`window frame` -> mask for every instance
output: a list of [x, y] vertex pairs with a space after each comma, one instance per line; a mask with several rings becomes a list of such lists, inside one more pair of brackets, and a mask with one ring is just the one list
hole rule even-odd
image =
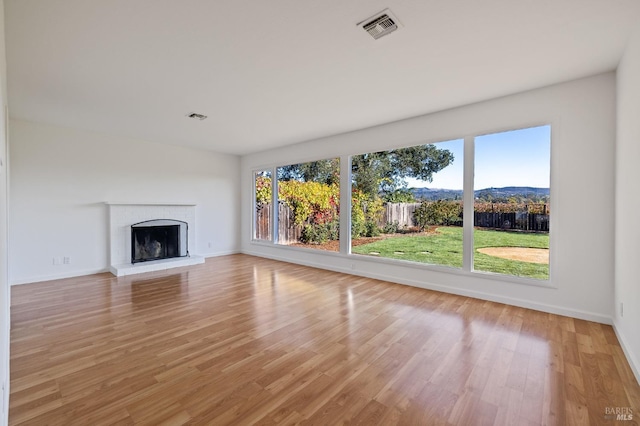
[[[277, 220], [273, 202], [274, 186], [274, 179], [273, 179], [275, 168], [273, 167], [259, 167], [251, 169], [251, 180], [252, 190], [251, 207], [252, 211], [251, 216], [251, 243], [254, 243], [271, 246], [277, 234], [274, 230], [274, 221]], [[271, 211], [269, 223], [270, 229], [270, 239], [261, 239], [257, 238], [257, 231], [256, 226], [257, 216], [256, 195], [257, 197], [256, 188], [256, 179], [259, 173], [263, 173], [264, 172], [270, 172], [272, 177], [271, 180], [271, 190], [272, 194], [271, 207]]]
[[[511, 282], [515, 280], [527, 284], [540, 286], [557, 288], [552, 282], [553, 246], [552, 230], [553, 218], [553, 213], [556, 209], [552, 208], [549, 213], [549, 265], [548, 263], [549, 271], [547, 279], [542, 279], [532, 278], [514, 275], [503, 274], [490, 271], [476, 270], [474, 267], [475, 260], [474, 256], [475, 250], [475, 242], [472, 237], [470, 244], [471, 255], [469, 267], [470, 273], [476, 275], [487, 276], [493, 279], [507, 278]], [[549, 128], [549, 205], [555, 205], [555, 200], [553, 196], [553, 160], [554, 156], [553, 151], [554, 129], [556, 126], [551, 119], [545, 122], [508, 128], [492, 131], [481, 132], [469, 137], [474, 155], [472, 159], [473, 164], [469, 165], [471, 174], [475, 177], [475, 154], [476, 138], [484, 136], [488, 136], [503, 133], [512, 132], [548, 126]], [[471, 203], [472, 211], [475, 211], [475, 181], [471, 178]], [[473, 227], [470, 232], [473, 236]]]
[[[262, 246], [275, 247], [279, 250], [289, 250], [301, 253], [311, 253], [343, 259], [351, 270], [362, 269], [351, 261], [398, 266], [429, 272], [443, 273], [477, 279], [548, 288], [559, 288], [554, 278], [555, 227], [557, 207], [552, 208], [549, 217], [549, 275], [547, 280], [473, 270], [474, 243], [473, 238], [473, 215], [463, 215], [463, 267], [459, 268], [442, 265], [422, 263], [398, 259], [381, 258], [351, 253], [351, 157], [365, 153], [358, 151], [340, 155], [326, 155], [281, 163], [274, 163], [267, 167], [253, 167], [251, 172], [270, 170], [276, 178], [272, 178], [272, 205], [277, 202], [277, 168], [292, 164], [300, 164], [328, 158], [338, 158], [340, 162], [340, 248], [338, 252], [329, 252], [301, 247], [294, 247], [278, 244], [277, 237], [278, 215], [274, 208], [272, 216], [272, 237], [271, 241], [251, 239], [250, 243]], [[425, 138], [420, 142], [385, 146], [369, 152], [375, 152], [460, 139], [464, 140], [463, 211], [474, 211], [474, 195], [475, 137], [542, 126], [550, 126], [550, 181], [549, 192], [550, 204], [557, 206], [554, 188], [555, 139], [559, 131], [559, 119], [547, 119], [532, 121], [522, 121], [516, 124], [489, 127], [466, 132], [461, 137], [460, 133], [436, 138]], [[255, 218], [255, 180], [252, 192], [252, 237], [254, 236]]]
[[467, 206], [465, 201], [467, 170], [467, 137], [453, 137], [442, 139], [427, 139], [418, 143], [413, 143], [406, 145], [390, 147], [380, 150], [356, 153], [349, 156], [349, 173], [348, 177], [349, 187], [349, 212], [348, 216], [349, 220], [349, 245], [347, 254], [355, 256], [359, 259], [377, 260], [384, 260], [392, 262], [392, 264], [410, 265], [423, 267], [434, 268], [439, 271], [452, 272], [469, 271], [465, 269], [465, 258], [466, 254], [465, 241], [466, 241], [464, 221], [468, 220], [463, 214], [463, 224], [462, 228], [463, 236], [463, 243], [462, 247], [463, 253], [462, 264], [460, 267], [431, 263], [425, 263], [408, 260], [381, 257], [369, 256], [351, 252], [351, 218], [352, 182], [352, 157], [359, 155], [369, 154], [382, 151], [409, 148], [426, 145], [436, 145], [443, 143], [458, 141], [462, 141], [463, 159], [463, 213]]

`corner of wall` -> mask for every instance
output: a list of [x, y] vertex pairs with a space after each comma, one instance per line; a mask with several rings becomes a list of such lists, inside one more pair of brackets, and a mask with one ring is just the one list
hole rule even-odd
[[618, 322], [615, 318], [613, 321], [613, 328], [623, 351], [626, 357], [628, 362], [637, 382], [640, 384], [640, 359], [638, 359], [632, 350], [629, 343], [629, 339], [625, 336], [618, 325]]
[[630, 212], [637, 212], [640, 208], [640, 199], [636, 184], [640, 178], [640, 171], [636, 165], [640, 156], [640, 123], [637, 118], [640, 114], [640, 22], [629, 40], [616, 73], [617, 95], [615, 158], [615, 235], [614, 297], [613, 316], [614, 328], [622, 347], [637, 380], [640, 384], [640, 282], [638, 278], [636, 262], [640, 255], [640, 248], [637, 243], [640, 238], [640, 222], [629, 220]]
[[6, 68], [4, 10], [4, 1], [0, 0], [0, 127], [0, 248], [0, 389], [0, 425], [8, 425], [8, 414], [10, 386], [9, 376], [10, 334], [10, 293], [8, 269], [8, 240], [9, 172], [8, 121], [7, 107]]

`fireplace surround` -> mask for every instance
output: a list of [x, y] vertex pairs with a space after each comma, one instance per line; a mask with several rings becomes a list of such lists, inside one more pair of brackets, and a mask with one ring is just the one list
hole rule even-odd
[[[204, 263], [204, 257], [193, 254], [196, 247], [196, 204], [164, 203], [126, 203], [106, 202], [108, 212], [110, 267], [110, 271], [117, 276], [121, 276], [168, 269], [178, 267]], [[170, 257], [162, 259], [132, 263], [132, 237], [132, 225], [155, 220], [167, 220], [180, 222], [188, 224], [182, 227], [180, 231], [185, 233], [180, 250], [180, 257]]]

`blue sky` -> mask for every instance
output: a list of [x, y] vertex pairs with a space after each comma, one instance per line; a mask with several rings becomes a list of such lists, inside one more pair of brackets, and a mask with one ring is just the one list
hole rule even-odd
[[[518, 186], [524, 186], [548, 188], [550, 184], [550, 126], [535, 127], [480, 136], [475, 138], [475, 173], [474, 186], [475, 190], [493, 187]], [[454, 155], [455, 159], [453, 163], [438, 173], [434, 175], [432, 183], [411, 179], [407, 179], [409, 187], [422, 187], [446, 189], [463, 189], [463, 139], [436, 143], [437, 148], [449, 149]]]

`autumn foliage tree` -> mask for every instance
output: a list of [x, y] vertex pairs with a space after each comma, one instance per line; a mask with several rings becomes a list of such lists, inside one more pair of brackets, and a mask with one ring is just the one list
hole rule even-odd
[[[352, 237], [373, 236], [380, 232], [378, 225], [384, 202], [391, 201], [409, 201], [412, 197], [406, 186], [406, 178], [412, 177], [431, 182], [434, 174], [446, 167], [454, 161], [454, 156], [449, 150], [437, 148], [431, 144], [352, 156], [352, 204], [351, 209]], [[321, 242], [339, 238], [339, 194], [340, 166], [339, 159], [335, 158], [285, 166], [277, 168], [278, 190], [278, 200], [289, 207], [295, 225], [303, 227], [302, 238], [303, 242]], [[271, 177], [259, 176], [256, 180], [256, 204], [258, 208], [271, 201]]]

